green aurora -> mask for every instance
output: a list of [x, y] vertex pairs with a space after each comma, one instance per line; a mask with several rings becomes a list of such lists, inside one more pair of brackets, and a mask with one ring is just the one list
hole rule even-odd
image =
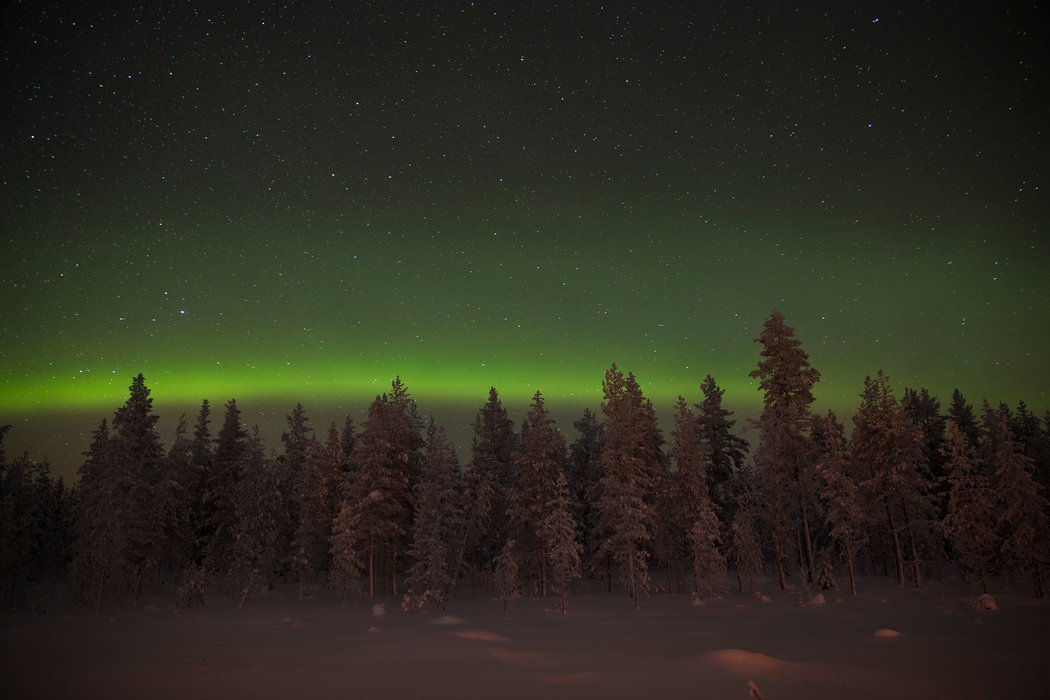
[[49, 457], [60, 473], [73, 475], [94, 427], [125, 400], [132, 375], [145, 373], [166, 440], [179, 414], [234, 398], [275, 449], [286, 413], [301, 400], [317, 429], [351, 414], [360, 422], [371, 399], [400, 375], [424, 412], [444, 422], [464, 456], [473, 415], [494, 385], [519, 421], [533, 392], [542, 391], [564, 431], [584, 407], [600, 408], [602, 375], [612, 362], [633, 373], [665, 422], [679, 393], [695, 401], [704, 375], [713, 374], [743, 426], [762, 401], [750, 373], [760, 358], [755, 340], [772, 308], [784, 312], [820, 373], [816, 410], [833, 409], [848, 426], [865, 376], [884, 368], [896, 389], [925, 386], [945, 404], [956, 387], [970, 400], [1049, 409], [1050, 241], [1044, 176], [1049, 161], [1040, 9], [987, 5], [936, 10], [916, 5], [878, 16], [861, 7], [644, 6], [623, 12], [584, 3], [563, 7], [397, 4], [370, 9], [336, 6], [308, 13], [289, 5], [113, 7], [63, 2], [48, 10], [31, 3], [11, 5], [0, 24], [7, 100], [0, 157], [0, 424], [12, 423], [4, 449]]

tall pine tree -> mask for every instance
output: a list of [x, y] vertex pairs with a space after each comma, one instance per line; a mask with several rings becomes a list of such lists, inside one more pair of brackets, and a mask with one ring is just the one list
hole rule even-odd
[[633, 374], [625, 376], [614, 363], [606, 373], [603, 385], [604, 399], [602, 410], [605, 417], [602, 453], [603, 474], [600, 484], [598, 531], [599, 545], [598, 556], [617, 568], [628, 593], [638, 608], [640, 596], [649, 589], [649, 546], [653, 536], [654, 516], [652, 501], [654, 484], [662, 466], [659, 448], [661, 436], [651, 404], [644, 396]]
[[420, 450], [422, 446], [421, 427], [414, 401], [410, 397], [398, 377], [393, 383], [391, 393], [376, 397], [369, 409], [369, 414], [357, 442], [353, 459], [359, 470], [354, 481], [352, 513], [356, 519], [355, 533], [358, 540], [357, 550], [363, 553], [367, 561], [369, 597], [374, 597], [378, 585], [382, 585], [382, 572], [388, 572], [391, 592], [397, 595], [400, 561], [406, 548], [406, 541], [413, 515], [413, 491], [419, 472]]
[[417, 488], [417, 501], [410, 553], [414, 563], [409, 573], [408, 582], [413, 595], [427, 598], [442, 607], [451, 593], [455, 582], [456, 548], [462, 537], [462, 519], [459, 463], [454, 448], [447, 438], [444, 430], [431, 419], [427, 428], [427, 439], [422, 471]]
[[781, 588], [786, 586], [783, 562], [787, 560], [786, 552], [791, 542], [798, 542], [798, 560], [808, 581], [812, 581], [815, 573], [812, 527], [816, 498], [817, 480], [814, 468], [813, 447], [806, 434], [813, 397], [812, 390], [821, 374], [809, 364], [809, 359], [792, 327], [785, 324], [783, 315], [774, 309], [756, 342], [762, 345], [761, 360], [750, 376], [759, 380], [759, 389], [764, 392], [763, 409], [758, 422], [760, 441], [755, 461], [761, 472], [768, 505], [767, 519], [771, 528]]
[[964, 566], [976, 573], [983, 593], [988, 593], [987, 579], [999, 546], [994, 495], [975, 452], [969, 444], [965, 435], [956, 424], [950, 423], [942, 450], [946, 460], [947, 480], [950, 488], [947, 513], [943, 521], [944, 530]]
[[817, 468], [823, 483], [823, 487], [820, 494], [825, 506], [831, 537], [838, 545], [843, 558], [846, 562], [852, 595], [857, 595], [856, 576], [856, 555], [865, 538], [865, 516], [859, 488], [852, 475], [850, 451], [843, 429], [831, 412], [823, 420], [822, 437]]
[[558, 477], [564, 470], [567, 455], [565, 441], [549, 416], [541, 393], [537, 391], [533, 398], [527, 420], [529, 426], [522, 439], [521, 449], [515, 459], [518, 475], [517, 487], [511, 491], [508, 513], [512, 535], [517, 543], [519, 568], [525, 570], [526, 575], [535, 578], [540, 595], [546, 595], [548, 588], [548, 561], [547, 542], [541, 534], [548, 506], [556, 500]]
[[1050, 527], [1048, 520], [1048, 503], [1032, 473], [1032, 460], [1024, 455], [1016, 441], [1006, 417], [1002, 415], [991, 425], [992, 433], [988, 439], [997, 446], [992, 456], [999, 513], [999, 526], [1002, 538], [1002, 553], [1005, 563], [1015, 575], [1031, 578], [1034, 594], [1040, 598], [1046, 597], [1045, 583], [1050, 557], [1050, 546], [1046, 537]]
[[466, 561], [477, 573], [486, 577], [491, 576], [495, 558], [505, 543], [509, 530], [507, 515], [510, 490], [515, 487], [517, 479], [514, 457], [518, 443], [513, 424], [494, 387], [491, 387], [485, 404], [478, 412], [473, 425], [471, 456], [467, 479], [468, 498], [472, 505], [466, 524], [467, 548]]

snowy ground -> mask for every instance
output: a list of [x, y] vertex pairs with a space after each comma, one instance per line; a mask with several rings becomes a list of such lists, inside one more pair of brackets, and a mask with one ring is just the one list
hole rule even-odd
[[407, 615], [391, 600], [381, 618], [373, 615], [372, 604], [362, 600], [343, 606], [327, 594], [299, 602], [292, 586], [251, 601], [243, 610], [216, 597], [206, 609], [175, 612], [167, 601], [108, 609], [100, 616], [74, 609], [0, 616], [0, 654], [4, 697], [214, 697], [543, 698], [748, 698], [747, 681], [754, 680], [766, 700], [840, 698], [997, 698], [1046, 697], [1050, 686], [1050, 602], [1031, 600], [1023, 587], [997, 581], [998, 611], [978, 611], [962, 585], [936, 584], [925, 592], [899, 591], [881, 578], [863, 582], [860, 598], [833, 591], [823, 606], [800, 605], [799, 595], [764, 587], [769, 603], [736, 592], [696, 607], [686, 596], [653, 595], [635, 612], [627, 598], [606, 594], [573, 596], [568, 617], [554, 611], [556, 600], [518, 599], [505, 615], [499, 602], [481, 598], [455, 601], [443, 612]]

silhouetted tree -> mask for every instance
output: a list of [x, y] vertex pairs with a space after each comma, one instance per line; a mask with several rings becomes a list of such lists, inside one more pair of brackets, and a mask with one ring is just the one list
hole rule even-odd
[[576, 538], [576, 524], [572, 514], [567, 477], [559, 469], [550, 499], [544, 506], [545, 513], [539, 533], [549, 564], [551, 581], [554, 589], [560, 596], [560, 606], [563, 616], [567, 611], [567, 596], [571, 581], [580, 577], [581, 566], [579, 545]]
[[968, 403], [959, 389], [954, 389], [946, 417], [951, 420], [965, 436], [969, 446], [979, 453], [982, 445], [982, 435], [972, 405]]
[[573, 423], [579, 437], [569, 446], [569, 460], [567, 464], [566, 473], [573, 505], [573, 513], [578, 529], [578, 540], [582, 546], [581, 555], [584, 561], [590, 563], [594, 557], [597, 547], [595, 536], [598, 518], [599, 484], [602, 472], [601, 462], [603, 425], [590, 409], [585, 409], [581, 418]]
[[721, 524], [716, 513], [716, 507], [710, 496], [706, 469], [712, 463], [711, 446], [704, 438], [705, 432], [701, 427], [699, 417], [692, 412], [684, 398], [680, 396], [677, 402], [671, 446], [671, 458], [676, 470], [674, 474], [675, 490], [681, 500], [682, 524], [688, 545], [693, 577], [693, 594], [700, 597], [702, 589], [706, 588], [707, 595], [713, 595], [716, 589], [716, 580], [725, 572], [725, 558], [722, 552]]
[[717, 508], [717, 514], [727, 522], [732, 518], [733, 495], [732, 491], [735, 473], [741, 468], [749, 450], [748, 441], [732, 433], [735, 422], [729, 418], [734, 414], [722, 407], [724, 390], [719, 388], [711, 375], [707, 375], [700, 386], [704, 399], [697, 407], [697, 425], [701, 439], [708, 447], [708, 463], [706, 469], [708, 491]]
[[234, 506], [236, 511], [231, 559], [231, 577], [240, 594], [239, 607], [254, 592], [271, 588], [281, 557], [280, 537], [282, 500], [281, 487], [282, 477], [273, 461], [266, 459], [257, 426], [247, 441], [239, 480], [235, 488]]
[[467, 493], [471, 508], [466, 514], [467, 560], [479, 574], [490, 575], [494, 559], [505, 543], [509, 532], [507, 517], [510, 489], [515, 487], [517, 479], [514, 457], [518, 443], [513, 424], [494, 387], [489, 390], [487, 402], [479, 411], [474, 421], [471, 451], [472, 455], [467, 477]]
[[359, 540], [359, 550], [366, 556], [369, 575], [369, 596], [374, 597], [380, 567], [384, 562], [390, 574], [392, 593], [398, 594], [398, 564], [413, 515], [412, 508], [413, 491], [419, 472], [419, 452], [422, 446], [421, 427], [414, 401], [408, 395], [398, 377], [392, 384], [392, 393], [376, 397], [369, 409], [369, 415], [356, 444], [354, 461], [360, 469], [354, 482], [354, 504], [351, 509], [356, 518], [356, 533]]
[[542, 526], [548, 513], [546, 509], [556, 496], [558, 475], [563, 472], [566, 459], [566, 445], [563, 437], [548, 414], [541, 394], [538, 390], [533, 397], [528, 417], [528, 430], [523, 434], [521, 448], [515, 459], [518, 477], [517, 484], [510, 492], [508, 512], [511, 532], [517, 544], [519, 572], [522, 568], [537, 579], [540, 595], [547, 595], [548, 582], [546, 541], [541, 535]]
[[759, 380], [759, 389], [764, 392], [763, 409], [758, 422], [760, 441], [754, 462], [760, 471], [767, 502], [767, 520], [770, 524], [781, 588], [787, 587], [782, 563], [786, 558], [786, 548], [792, 540], [798, 542], [798, 558], [807, 581], [813, 581], [815, 566], [811, 521], [816, 503], [817, 480], [814, 468], [813, 447], [806, 434], [813, 400], [812, 390], [821, 374], [810, 366], [808, 354], [803, 350], [793, 328], [785, 324], [783, 315], [774, 309], [756, 341], [762, 345], [761, 360], [750, 376]]
[[851, 595], [856, 595], [856, 555], [865, 538], [864, 529], [865, 517], [859, 488], [851, 475], [851, 457], [848, 444], [842, 427], [831, 412], [823, 420], [824, 424], [822, 445], [819, 451], [817, 468], [823, 483], [821, 497], [825, 505], [831, 538], [837, 543], [847, 566], [850, 582]]
[[1031, 577], [1035, 596], [1045, 598], [1045, 577], [1050, 558], [1050, 544], [1047, 539], [1050, 526], [1047, 513], [1048, 503], [1032, 473], [1032, 460], [1023, 454], [1010, 428], [1006, 416], [1002, 415], [992, 426], [992, 433], [988, 438], [998, 446], [992, 456], [994, 468], [996, 499], [999, 510], [999, 526], [1002, 537], [1002, 553], [1006, 564], [1015, 575]]
[[987, 578], [1000, 543], [996, 530], [997, 523], [994, 494], [981, 468], [977, 455], [967, 442], [966, 437], [955, 423], [951, 423], [948, 427], [946, 439], [942, 449], [946, 461], [947, 479], [950, 487], [948, 511], [943, 523], [944, 529], [963, 565], [977, 573], [982, 593], [988, 593]]
[[920, 551], [925, 543], [929, 547], [936, 515], [931, 495], [931, 487], [924, 468], [925, 456], [922, 431], [906, 414], [892, 393], [886, 375], [880, 370], [875, 378], [866, 377], [861, 404], [854, 418], [855, 428], [851, 438], [853, 460], [861, 480], [870, 521], [883, 522], [892, 540], [898, 585], [904, 587], [905, 563], [901, 540], [904, 535], [910, 558], [908, 562], [912, 580], [918, 588], [922, 586]]
[[445, 431], [430, 419], [427, 429], [427, 438], [421, 475], [417, 488], [417, 505], [413, 527], [410, 554], [415, 563], [410, 570], [408, 581], [413, 594], [427, 597], [442, 606], [451, 593], [455, 582], [456, 544], [461, 541], [463, 521], [460, 505], [459, 464], [454, 448], [447, 438]]
[[654, 515], [652, 501], [655, 478], [662, 467], [659, 448], [661, 436], [651, 404], [644, 396], [633, 374], [625, 376], [614, 363], [606, 373], [603, 384], [604, 400], [602, 410], [605, 417], [602, 454], [603, 476], [600, 483], [599, 520], [599, 558], [605, 557], [617, 567], [627, 590], [637, 609], [640, 595], [649, 589], [648, 548], [653, 536]]
[[204, 509], [205, 529], [203, 541], [206, 567], [212, 573], [224, 578], [229, 573], [236, 522], [235, 494], [247, 452], [247, 434], [240, 421], [240, 411], [235, 400], [231, 399], [225, 406], [224, 420], [217, 437], [211, 472], [206, 476]]
[[130, 516], [125, 497], [125, 487], [119, 471], [113, 467], [112, 441], [107, 422], [104, 418], [92, 435], [92, 441], [85, 455], [86, 459], [80, 468], [76, 502], [75, 549], [74, 570], [79, 600], [94, 603], [96, 614], [100, 612], [107, 587], [126, 587], [129, 576], [130, 528], [127, 523]]

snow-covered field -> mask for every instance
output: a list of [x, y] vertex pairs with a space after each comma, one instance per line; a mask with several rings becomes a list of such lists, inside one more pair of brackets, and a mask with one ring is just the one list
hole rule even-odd
[[697, 606], [685, 595], [652, 595], [635, 612], [628, 599], [615, 594], [573, 595], [567, 617], [556, 611], [556, 598], [515, 600], [505, 615], [500, 601], [478, 598], [453, 601], [444, 612], [405, 614], [397, 601], [386, 601], [385, 615], [375, 616], [372, 603], [360, 599], [344, 606], [328, 593], [299, 602], [292, 586], [251, 601], [243, 609], [214, 596], [206, 609], [175, 611], [167, 600], [109, 608], [99, 616], [73, 608], [0, 617], [0, 656], [3, 660], [3, 696], [12, 698], [89, 697], [224, 697], [527, 698], [748, 698], [748, 681], [754, 681], [766, 700], [838, 698], [1024, 698], [1050, 695], [1050, 602], [1031, 600], [1023, 586], [997, 581], [998, 611], [980, 611], [962, 584], [935, 584], [926, 591], [897, 591], [890, 581], [861, 580], [862, 596], [832, 591], [823, 605], [800, 605], [800, 594], [764, 588], [768, 602], [735, 592]]

